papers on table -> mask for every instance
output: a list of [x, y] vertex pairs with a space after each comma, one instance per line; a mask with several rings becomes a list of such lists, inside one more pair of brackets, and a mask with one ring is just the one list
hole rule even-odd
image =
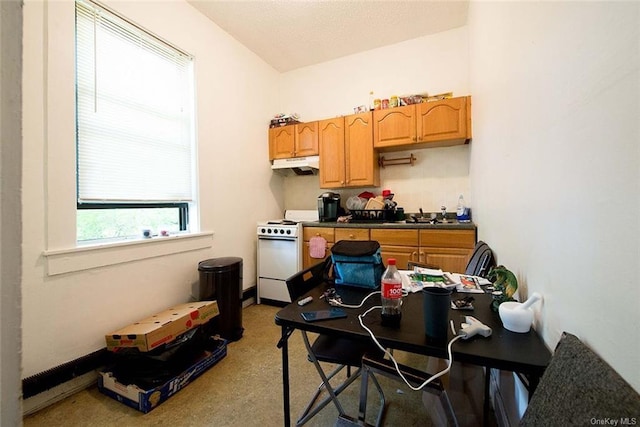
[[399, 270], [402, 280], [403, 289], [408, 292], [413, 293], [421, 290], [425, 287], [433, 286], [438, 287], [445, 287], [459, 292], [472, 293], [483, 293], [482, 285], [488, 285], [492, 283], [488, 280], [478, 276], [473, 276], [456, 273], [450, 273], [437, 269], [429, 269], [415, 266], [414, 270]]
[[400, 270], [403, 284], [403, 289], [411, 293], [419, 291], [428, 286], [455, 288], [455, 284], [447, 281], [445, 274], [441, 269], [431, 269], [419, 267], [415, 267], [414, 270]]
[[444, 273], [444, 274], [448, 281], [455, 283], [457, 292], [476, 293], [482, 293], [485, 291], [480, 287], [484, 285], [489, 285], [492, 283], [490, 281], [484, 278], [478, 276], [474, 276], [456, 273]]

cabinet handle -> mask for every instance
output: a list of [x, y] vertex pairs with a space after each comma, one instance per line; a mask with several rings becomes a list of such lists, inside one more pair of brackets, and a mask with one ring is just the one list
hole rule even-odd
[[419, 259], [420, 262], [426, 262], [426, 258], [424, 252], [420, 252]]
[[416, 142], [417, 140], [416, 136], [413, 136], [412, 139], [413, 142]]
[[354, 239], [355, 238], [353, 234], [350, 234], [349, 237], [350, 239]]
[[417, 258], [417, 252], [412, 252], [411, 257], [411, 259], [415, 261], [419, 261], [419, 258]]

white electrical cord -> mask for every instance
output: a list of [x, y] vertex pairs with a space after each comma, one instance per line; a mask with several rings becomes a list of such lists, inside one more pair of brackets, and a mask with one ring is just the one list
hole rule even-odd
[[[452, 344], [459, 339], [464, 337], [461, 335], [457, 335], [453, 321], [450, 322], [450, 326], [452, 331], [455, 336], [449, 343], [447, 347], [448, 353], [448, 363], [446, 368], [428, 379], [417, 388], [411, 385], [402, 373], [393, 355], [379, 343], [374, 334], [368, 327], [364, 325], [363, 318], [370, 312], [375, 309], [381, 309], [381, 306], [373, 306], [358, 316], [360, 325], [367, 331], [376, 345], [387, 355], [393, 363], [398, 374], [403, 380], [412, 390], [416, 391], [420, 390], [433, 381], [449, 372], [453, 362], [452, 351]], [[363, 307], [365, 301], [374, 295], [381, 294], [381, 291], [374, 291], [364, 298], [359, 305], [352, 305], [344, 304], [337, 300], [328, 300], [331, 305], [339, 306], [345, 308], [351, 308], [355, 309]]]
[[456, 335], [449, 343], [447, 348], [448, 350], [448, 363], [446, 368], [428, 379], [418, 387], [415, 387], [410, 384], [402, 373], [397, 362], [391, 353], [380, 344], [373, 333], [368, 327], [364, 325], [363, 318], [370, 312], [375, 309], [381, 309], [381, 306], [374, 306], [358, 316], [360, 324], [370, 335], [375, 344], [387, 355], [393, 363], [398, 374], [409, 387], [414, 391], [418, 391], [425, 387], [426, 385], [449, 372], [453, 361], [452, 354], [452, 344], [459, 339], [464, 337], [461, 335]]
[[374, 291], [368, 295], [363, 299], [359, 305], [351, 305], [345, 304], [339, 301], [334, 299], [330, 299], [329, 302], [332, 305], [339, 306], [339, 307], [355, 309], [360, 308], [363, 306], [365, 301], [369, 298], [374, 295], [381, 294], [381, 291]]

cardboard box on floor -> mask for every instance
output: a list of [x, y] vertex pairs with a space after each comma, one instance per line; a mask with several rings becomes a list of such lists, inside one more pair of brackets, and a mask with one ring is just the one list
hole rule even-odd
[[125, 347], [135, 347], [144, 352], [150, 351], [172, 341], [178, 336], [193, 328], [209, 321], [219, 314], [217, 301], [200, 301], [196, 302], [180, 304], [106, 335], [105, 337], [108, 350], [113, 351]]
[[151, 389], [144, 389], [134, 384], [124, 384], [119, 382], [112, 372], [106, 371], [100, 372], [98, 379], [98, 388], [104, 394], [142, 412], [147, 413], [168, 399], [227, 355], [227, 341], [223, 339], [215, 339], [211, 343], [189, 367], [163, 384]]

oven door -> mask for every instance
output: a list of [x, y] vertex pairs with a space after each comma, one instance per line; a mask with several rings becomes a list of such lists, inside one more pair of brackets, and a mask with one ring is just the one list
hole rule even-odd
[[258, 300], [265, 298], [285, 302], [291, 302], [286, 285], [286, 279], [298, 272], [300, 269], [300, 264], [301, 256], [299, 252], [298, 242], [296, 238], [290, 239], [274, 239], [259, 237], [258, 242]]

